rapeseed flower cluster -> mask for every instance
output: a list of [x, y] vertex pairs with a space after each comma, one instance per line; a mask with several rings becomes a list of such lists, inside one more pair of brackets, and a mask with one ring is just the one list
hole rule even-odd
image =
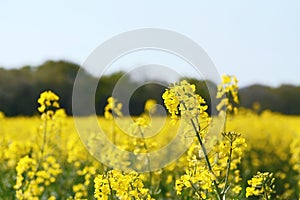
[[121, 111], [122, 109], [122, 104], [118, 102], [118, 100], [112, 97], [109, 97], [107, 100], [107, 105], [105, 106], [104, 115], [105, 118], [108, 119], [112, 120], [114, 116], [117, 117], [122, 117], [123, 115]]
[[41, 93], [39, 98], [38, 101], [38, 103], [41, 105], [38, 107], [38, 111], [43, 115], [41, 115], [42, 119], [51, 119], [55, 113], [55, 110], [59, 108], [60, 107], [58, 102], [59, 98], [56, 94], [51, 91], [46, 91]]
[[22, 158], [21, 158], [17, 165], [16, 169], [17, 173], [16, 184], [13, 186], [16, 191], [16, 198], [20, 200], [35, 199], [40, 199], [40, 197], [48, 186], [56, 181], [56, 177], [62, 172], [60, 167], [55, 158], [51, 156], [47, 157], [42, 164], [42, 165], [39, 169], [38, 163], [35, 159], [31, 158], [28, 155]]
[[145, 113], [150, 113], [148, 114], [153, 113], [157, 112], [156, 111], [156, 109], [155, 105], [157, 104], [156, 100], [152, 99], [148, 99], [145, 103], [144, 110]]
[[221, 100], [219, 104], [217, 105], [216, 109], [219, 111], [226, 110], [226, 112], [232, 112], [236, 113], [237, 112], [237, 108], [236, 105], [239, 104], [238, 91], [238, 81], [236, 77], [235, 76], [223, 75], [222, 78], [222, 83], [218, 85], [217, 90], [217, 94], [216, 98]]
[[190, 188], [194, 190], [194, 195], [199, 199], [206, 199], [207, 197], [207, 193], [209, 193], [213, 192], [213, 180], [215, 180], [216, 179], [214, 175], [204, 166], [197, 166], [192, 169], [187, 169], [186, 174], [181, 176], [180, 178], [176, 180], [175, 184], [175, 188], [177, 192], [177, 195], [181, 195], [183, 189], [187, 189]]
[[250, 180], [248, 180], [248, 184], [251, 186], [246, 188], [246, 197], [253, 196], [259, 196], [260, 198], [261, 199], [266, 200], [271, 199], [272, 195], [274, 192], [275, 185], [274, 184], [275, 178], [273, 177], [273, 173], [266, 172], [264, 173], [259, 172]]
[[95, 183], [95, 188], [94, 197], [99, 200], [116, 199], [114, 198], [123, 199], [132, 199], [141, 200], [143, 199], [152, 200], [152, 199], [149, 193], [149, 190], [144, 187], [143, 179], [143, 175], [139, 174], [135, 172], [123, 172], [116, 170], [110, 170], [105, 174], [101, 174], [96, 177], [94, 181]]
[[191, 85], [191, 84], [184, 80], [179, 83], [176, 83], [172, 86], [171, 86], [163, 93], [162, 98], [164, 99], [164, 103], [167, 109], [171, 115], [171, 119], [173, 119], [175, 123], [177, 121], [179, 113], [182, 117], [182, 119], [186, 119], [188, 121], [195, 118], [198, 122], [201, 118], [207, 120], [208, 116], [207, 112], [206, 111], [208, 108], [205, 101], [200, 95], [196, 94], [195, 93], [195, 89], [196, 91], [195, 85]]
[[14, 188], [16, 191], [16, 198], [19, 199], [30, 199], [30, 198], [34, 199], [38, 199], [38, 197], [41, 193], [43, 189], [38, 187], [38, 185], [34, 182], [31, 181], [34, 180], [35, 176], [35, 172], [37, 165], [37, 161], [31, 158], [30, 159], [28, 155], [22, 158], [21, 158], [17, 165], [16, 169], [17, 173], [16, 184], [15, 183]]
[[91, 181], [91, 177], [92, 179], [96, 173], [96, 168], [93, 166], [85, 166], [81, 171], [80, 168], [77, 172], [78, 177], [79, 176], [83, 176], [84, 178], [84, 182], [73, 185], [73, 192], [75, 193], [74, 198], [75, 199], [80, 199], [87, 198], [88, 196], [88, 189], [90, 185]]

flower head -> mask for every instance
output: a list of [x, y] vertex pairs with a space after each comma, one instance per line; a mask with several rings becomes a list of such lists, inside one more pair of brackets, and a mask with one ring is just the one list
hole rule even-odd
[[226, 109], [230, 112], [234, 111], [232, 112], [236, 113], [237, 111], [236, 104], [239, 104], [238, 91], [238, 81], [236, 77], [235, 76], [223, 75], [222, 78], [222, 82], [219, 86], [218, 84], [217, 93], [217, 98], [222, 100], [220, 102], [217, 106], [217, 110], [220, 111], [225, 108]]
[[264, 173], [259, 172], [250, 180], [248, 180], [248, 184], [251, 186], [246, 188], [246, 197], [253, 196], [262, 196], [262, 199], [269, 199], [271, 198], [271, 194], [274, 193], [274, 188], [275, 188], [274, 184], [275, 178], [273, 177], [273, 173], [266, 172]]
[[118, 103], [117, 99], [113, 98], [114, 97], [109, 97], [107, 100], [107, 105], [105, 106], [104, 113], [104, 117], [107, 119], [113, 119], [113, 116], [120, 117], [124, 116], [123, 115], [121, 111], [122, 107], [122, 104], [120, 103]]
[[38, 102], [41, 105], [38, 107], [38, 111], [42, 114], [42, 118], [52, 118], [53, 114], [54, 115], [56, 108], [57, 110], [60, 106], [58, 102], [59, 98], [56, 94], [49, 90], [49, 91], [42, 92], [39, 97]]

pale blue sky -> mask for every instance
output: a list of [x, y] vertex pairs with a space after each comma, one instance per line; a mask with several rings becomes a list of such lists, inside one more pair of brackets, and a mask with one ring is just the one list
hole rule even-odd
[[240, 81], [241, 86], [257, 83], [267, 84], [273, 86], [277, 86], [283, 83], [300, 84], [300, 1], [261, 1], [257, 0], [215, 1], [183, 1], [155, 0], [147, 1], [143, 0], [121, 1], [87, 1], [65, 0], [39, 1], [28, 0], [24, 1], [0, 1], [0, 66], [7, 68], [29, 65], [37, 65], [49, 59], [64, 59], [82, 64], [92, 51], [103, 42], [113, 36], [129, 30], [152, 27], [172, 30], [187, 36], [204, 48], [215, 64], [221, 74], [226, 73], [235, 74]]

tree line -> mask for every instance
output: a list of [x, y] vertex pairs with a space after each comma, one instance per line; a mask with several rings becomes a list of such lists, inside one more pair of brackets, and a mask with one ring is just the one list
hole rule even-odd
[[[72, 94], [73, 86], [77, 73], [80, 68], [77, 64], [65, 61], [47, 61], [39, 66], [25, 66], [18, 69], [8, 69], [0, 68], [0, 111], [4, 112], [7, 116], [15, 116], [20, 115], [31, 116], [37, 114], [36, 108], [38, 107], [37, 100], [40, 93], [46, 90], [51, 90], [59, 95], [61, 107], [65, 108], [67, 114], [72, 115]], [[261, 85], [255, 85], [240, 89], [240, 96], [241, 106], [251, 108], [255, 105], [259, 105], [257, 112], [268, 109], [286, 114], [300, 114], [300, 105], [298, 104], [300, 97], [300, 87], [288, 85], [284, 85], [278, 88], [272, 88]], [[85, 76], [88, 82], [92, 84], [100, 84], [96, 91], [95, 98], [95, 109], [98, 115], [103, 115], [105, 105], [108, 97], [111, 96], [114, 86], [124, 73], [118, 72], [108, 75], [102, 76], [100, 80], [92, 75], [86, 72]], [[129, 104], [129, 110], [131, 115], [138, 115], [143, 112], [144, 103], [150, 98], [155, 99], [159, 104], [164, 105], [161, 96], [165, 90], [165, 86], [157, 84], [147, 84], [137, 89], [131, 97]], [[209, 81], [197, 80], [190, 78], [186, 78], [190, 82], [196, 84], [197, 92], [207, 100], [207, 104], [210, 106], [212, 102], [208, 96], [216, 94], [216, 85]], [[135, 85], [139, 85], [134, 80], [128, 79], [128, 84]], [[210, 88], [210, 94], [208, 88]]]

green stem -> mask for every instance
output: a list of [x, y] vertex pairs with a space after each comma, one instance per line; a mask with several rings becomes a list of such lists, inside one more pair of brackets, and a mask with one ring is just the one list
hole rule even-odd
[[226, 175], [224, 185], [222, 192], [221, 192], [224, 197], [225, 197], [225, 193], [227, 185], [228, 179], [229, 179], [229, 175], [231, 164], [232, 150], [233, 152], [232, 145], [232, 140], [230, 143], [230, 149], [229, 156], [227, 160], [227, 164]]
[[201, 196], [201, 192], [200, 194], [199, 192], [196, 187], [195, 187], [191, 181], [189, 181], [192, 187], [202, 200]]
[[[145, 150], [147, 151], [146, 155], [148, 166], [149, 174], [149, 178], [150, 190], [152, 187], [152, 178], [151, 165], [151, 161], [148, 154], [148, 148], [146, 143], [145, 141], [143, 142]], [[144, 139], [145, 138], [144, 133], [141, 127], [139, 126], [138, 125], [141, 135], [141, 137]]]
[[108, 183], [110, 191], [111, 198], [109, 199], [114, 200], [114, 197], [112, 188], [110, 183], [109, 176], [107, 176]]
[[265, 183], [263, 183], [264, 194], [266, 199], [267, 200], [269, 200], [268, 195], [266, 190]]
[[44, 154], [45, 150], [45, 147], [47, 139], [47, 119], [45, 119], [44, 124], [43, 139], [43, 141], [41, 149], [41, 156], [38, 162], [38, 164], [36, 170], [37, 171], [38, 171], [40, 166], [43, 159]]
[[[198, 131], [197, 132], [197, 128], [192, 118], [191, 121], [191, 122], [194, 129], [196, 133], [196, 135], [202, 149], [202, 151], [204, 155], [205, 160], [208, 168], [211, 173], [214, 174], [213, 170], [212, 169], [209, 159], [207, 155], [207, 151], [205, 147]], [[214, 180], [213, 179], [213, 183], [219, 200], [223, 199], [221, 198], [221, 194], [219, 190], [217, 182]]]
[[[213, 173], [212, 167], [209, 160], [207, 153], [207, 151], [204, 145], [199, 133], [201, 129], [200, 124], [198, 121], [199, 131], [198, 130], [195, 123], [193, 119], [190, 119], [192, 125], [196, 134], [198, 140], [202, 149], [202, 151], [204, 155], [205, 160], [209, 171], [215, 176], [214, 171]], [[215, 188], [215, 190], [217, 194], [218, 200], [222, 200], [222, 196], [218, 187], [218, 185], [216, 181], [214, 180], [212, 181]], [[184, 107], [186, 111], [187, 109], [187, 108], [184, 102], [182, 100], [181, 102]]]

